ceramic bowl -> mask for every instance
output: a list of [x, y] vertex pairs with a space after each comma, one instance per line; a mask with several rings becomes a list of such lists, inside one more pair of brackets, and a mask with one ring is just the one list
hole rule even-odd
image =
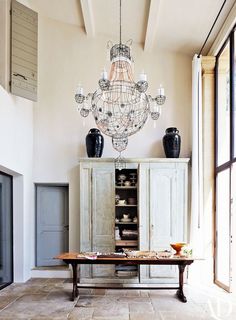
[[133, 205], [135, 205], [137, 201], [136, 198], [128, 198], [128, 204]]
[[180, 242], [181, 243], [173, 243], [169, 245], [177, 252], [174, 254], [178, 256], [181, 255], [181, 251], [183, 247], [187, 245], [188, 244], [184, 243]]
[[126, 200], [122, 199], [121, 198], [118, 202], [119, 205], [125, 205], [126, 204]]
[[122, 174], [118, 176], [119, 181], [120, 180], [124, 180], [123, 181], [126, 179], [126, 175]]

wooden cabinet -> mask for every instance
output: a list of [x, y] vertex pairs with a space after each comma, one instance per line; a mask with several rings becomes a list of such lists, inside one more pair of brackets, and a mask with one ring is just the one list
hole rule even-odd
[[[187, 197], [187, 176], [188, 170], [187, 163], [169, 163], [151, 163], [148, 165], [140, 166], [140, 187], [139, 200], [143, 205], [140, 215], [140, 236], [141, 240], [140, 250], [153, 250], [158, 251], [165, 250], [170, 248], [170, 243], [187, 241], [187, 208], [188, 204]], [[158, 268], [154, 266], [141, 266], [140, 275], [141, 282], [154, 282], [155, 280], [160, 283], [172, 283], [177, 281], [176, 276], [176, 266], [159, 266]], [[142, 176], [144, 179], [145, 183], [142, 183]]]
[[[188, 193], [187, 189], [188, 175], [188, 159], [127, 159], [127, 170], [137, 170], [137, 182], [135, 191], [130, 192], [129, 187], [123, 188], [117, 187], [117, 175], [113, 159], [90, 159], [80, 159], [80, 251], [100, 251], [113, 252], [118, 248], [129, 244], [126, 238], [127, 243], [120, 243], [115, 237], [115, 227], [123, 228], [122, 223], [123, 212], [120, 208], [125, 208], [130, 214], [131, 224], [136, 214], [138, 221], [136, 225], [138, 236], [135, 245], [139, 250], [161, 250], [170, 249], [170, 243], [187, 241], [187, 223]], [[139, 277], [135, 280], [144, 283], [176, 283], [176, 271], [174, 266], [140, 266]], [[89, 283], [89, 279], [99, 282], [111, 281], [116, 282], [134, 282], [130, 279], [125, 280], [117, 278], [114, 266], [94, 266], [83, 266], [81, 273], [82, 280]], [[137, 204], [133, 205], [128, 204], [116, 206], [115, 197], [117, 193], [127, 199], [137, 197]], [[135, 228], [129, 225], [130, 229]]]
[[[111, 163], [93, 163], [86, 161], [80, 164], [80, 251], [113, 252], [115, 246], [114, 233], [115, 221], [114, 217], [115, 191], [115, 176], [114, 165]], [[110, 265], [95, 265], [93, 266], [83, 266], [81, 270], [81, 277], [94, 279], [96, 278], [107, 277], [109, 278], [114, 276], [114, 266]]]

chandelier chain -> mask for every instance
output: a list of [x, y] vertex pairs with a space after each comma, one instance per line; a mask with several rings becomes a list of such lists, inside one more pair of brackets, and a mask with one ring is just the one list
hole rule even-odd
[[[124, 44], [122, 42], [122, 0], [119, 0], [119, 38], [120, 43], [114, 44], [110, 49], [110, 59], [111, 63], [109, 77], [105, 67], [98, 82], [99, 86], [95, 92], [84, 95], [83, 88], [79, 86], [75, 95], [75, 99], [78, 104], [78, 109], [82, 117], [87, 117], [91, 111], [97, 126], [103, 133], [112, 138], [112, 146], [120, 153], [125, 150], [128, 144], [128, 138], [142, 129], [147, 120], [149, 113], [153, 120], [158, 120], [161, 114], [161, 107], [165, 102], [166, 98], [164, 94], [164, 89], [161, 85], [157, 91], [157, 95], [153, 97], [146, 93], [148, 87], [147, 76], [144, 72], [140, 73], [138, 81], [134, 80], [133, 62], [130, 51], [131, 40]], [[121, 168], [124, 164], [120, 154], [117, 163]]]
[[121, 13], [122, 15], [121, 8], [122, 4], [121, 3], [122, 0], [120, 0], [120, 18], [119, 16], [120, 20], [120, 45], [122, 42], [122, 37], [121, 39], [122, 34], [122, 30], [121, 27], [122, 29], [121, 22]]

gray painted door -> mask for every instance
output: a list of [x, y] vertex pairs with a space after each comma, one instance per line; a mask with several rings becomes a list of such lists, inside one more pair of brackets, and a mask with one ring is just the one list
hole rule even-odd
[[4, 174], [0, 173], [0, 288], [5, 286], [13, 281], [13, 247], [12, 243], [13, 239], [12, 235], [13, 233], [12, 208], [12, 177]]
[[50, 266], [63, 264], [59, 261], [52, 258], [59, 253], [68, 251], [68, 228], [69, 230], [68, 221], [68, 187], [64, 186], [56, 186], [36, 185], [36, 213], [37, 217], [36, 222], [37, 237], [36, 246], [36, 266]]

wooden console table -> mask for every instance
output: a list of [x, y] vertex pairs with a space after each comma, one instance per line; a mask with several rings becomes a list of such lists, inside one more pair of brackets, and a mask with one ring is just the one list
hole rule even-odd
[[[85, 258], [78, 258], [78, 253], [64, 253], [55, 257], [55, 259], [59, 259], [64, 261], [67, 264], [72, 266], [73, 276], [72, 302], [78, 295], [78, 288], [84, 288], [85, 286], [81, 285], [78, 285], [79, 278], [78, 275], [78, 265], [85, 264], [115, 264], [138, 265], [178, 265], [179, 273], [179, 287], [152, 287], [148, 286], [142, 287], [133, 286], [128, 288], [137, 290], [144, 289], [150, 290], [155, 289], [166, 289], [168, 290], [173, 289], [177, 289], [176, 293], [179, 300], [183, 302], [187, 302], [186, 298], [183, 291], [184, 282], [183, 278], [185, 267], [193, 263], [194, 259], [190, 258], [159, 258], [161, 259], [153, 258], [129, 258], [127, 257], [123, 258], [119, 257], [111, 258], [99, 258], [93, 260]], [[109, 285], [107, 287], [91, 286], [86, 286], [87, 288], [98, 288], [121, 289], [127, 289], [127, 286], [118, 287], [114, 287]]]

